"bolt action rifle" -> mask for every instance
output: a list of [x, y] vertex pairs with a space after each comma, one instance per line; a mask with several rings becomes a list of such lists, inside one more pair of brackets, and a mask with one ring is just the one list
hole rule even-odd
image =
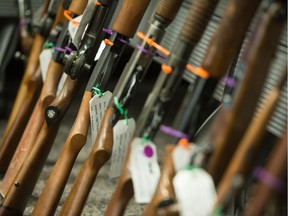
[[[181, 75], [184, 70], [189, 56], [194, 47], [200, 39], [201, 36], [218, 1], [196, 1], [192, 3], [188, 15], [178, 40], [174, 46], [167, 61], [167, 67], [164, 66], [164, 71], [167, 68], [173, 68], [170, 75], [167, 75], [163, 70], [155, 84], [155, 90], [151, 93], [157, 96], [161, 94], [160, 89], [167, 84], [167, 86], [176, 85], [175, 81], [180, 79]], [[124, 212], [127, 204], [133, 195], [133, 189], [130, 171], [128, 167], [131, 144], [130, 142], [121, 174], [111, 200], [106, 210], [105, 215], [122, 215]], [[138, 136], [141, 137], [148, 134], [148, 137], [152, 137], [152, 133], [150, 134], [142, 132], [142, 127], [138, 123], [145, 125], [146, 121], [150, 120], [146, 114], [146, 117], [141, 119], [141, 114], [138, 120], [134, 137]], [[162, 91], [166, 94], [163, 98], [167, 99], [166, 95], [172, 92]], [[172, 76], [171, 80], [168, 79], [168, 76]], [[153, 104], [148, 98], [149, 103]], [[113, 109], [110, 113], [112, 113]]]
[[[136, 31], [144, 13], [150, 1], [144, 0], [136, 2], [128, 1], [124, 2], [116, 19], [113, 25], [113, 30], [109, 42], [103, 52], [93, 72], [96, 72], [94, 77], [88, 85], [86, 89], [89, 98], [91, 98], [91, 88], [96, 85], [100, 84], [101, 90], [105, 90], [109, 78], [116, 67], [125, 44], [123, 40], [127, 41], [128, 37], [133, 37]], [[104, 164], [108, 159], [107, 155], [101, 148], [100, 152], [92, 149], [91, 156], [96, 160], [92, 163], [88, 162], [88, 166], [86, 161], [84, 167], [78, 177], [60, 213], [60, 215], [78, 215], [80, 214], [85, 203], [98, 172], [102, 164]], [[129, 73], [142, 72], [141, 66], [135, 65], [130, 68], [126, 69], [124, 73]], [[75, 149], [74, 146], [72, 156], [77, 155], [80, 150], [78, 145]], [[141, 58], [143, 64], [143, 70], [147, 63], [145, 58]], [[63, 150], [63, 155], [66, 154], [66, 158], [72, 158]], [[80, 191], [74, 194], [74, 190], [78, 190], [77, 186], [80, 186]], [[98, 134], [101, 134], [102, 128], [106, 129], [100, 126]], [[72, 146], [67, 144], [67, 148], [72, 150]], [[87, 127], [84, 135], [87, 136]], [[74, 161], [71, 162], [70, 166], [73, 166]], [[83, 179], [83, 172], [86, 172]], [[96, 143], [93, 148], [97, 148]], [[130, 20], [132, 16], [134, 20]], [[109, 136], [112, 134], [104, 134]], [[84, 183], [80, 182], [84, 180]], [[156, 30], [157, 26], [155, 26]], [[97, 144], [97, 137], [96, 142]]]
[[[78, 88], [81, 83], [77, 80], [72, 80], [68, 76], [60, 93], [46, 109], [45, 112], [45, 122], [43, 123], [38, 135], [33, 146], [27, 155], [16, 176], [9, 188], [7, 193], [1, 203], [0, 210], [0, 215], [14, 214], [17, 212], [22, 214], [27, 204], [28, 199], [32, 192], [50, 151], [62, 119], [73, 97], [79, 89]], [[69, 8], [70, 9], [82, 14], [87, 3], [79, 0], [73, 0]]]
[[[234, 101], [226, 102], [226, 106], [221, 107], [227, 109], [225, 127], [223, 131], [212, 141], [214, 149], [212, 154], [208, 161], [207, 170], [213, 177], [215, 185], [217, 186], [236, 149], [248, 126], [254, 113], [254, 109], [262, 87], [265, 81], [266, 76], [268, 72], [268, 67], [274, 55], [277, 44], [285, 22], [285, 11], [280, 9], [271, 16], [272, 17], [263, 18], [263, 28], [260, 28], [257, 37], [250, 46], [251, 51], [246, 54], [247, 60], [245, 61], [247, 65], [242, 65], [244, 72], [244, 78], [236, 92], [235, 91]], [[265, 10], [265, 5], [261, 9]], [[245, 104], [245, 109], [243, 108], [243, 104]], [[265, 23], [267, 26], [267, 30], [265, 25]]]
[[[58, 159], [38, 200], [32, 213], [32, 215], [49, 215], [54, 214], [55, 211], [74, 163], [79, 152], [85, 143], [86, 141], [89, 124], [89, 102], [92, 97], [92, 88], [95, 80], [94, 73], [92, 73], [83, 96], [81, 104], [76, 118], [72, 128], [64, 146], [63, 150], [60, 154]], [[84, 16], [90, 16], [90, 23], [81, 43], [80, 48], [77, 52], [70, 53], [71, 56], [67, 57], [67, 62], [70, 61], [75, 63], [69, 65], [70, 68], [82, 68], [77, 66], [79, 63], [83, 65], [83, 62], [90, 67], [93, 68], [92, 64], [100, 43], [99, 38], [104, 38], [104, 33], [101, 28], [108, 26], [116, 8], [118, 1], [110, 0], [105, 0], [105, 1], [91, 2], [84, 12]], [[92, 13], [90, 10], [92, 5]], [[99, 32], [96, 35], [95, 32]]]
[[[250, 200], [245, 209], [244, 213], [248, 216], [256, 216], [265, 215], [266, 211], [266, 208], [269, 203], [269, 201], [278, 195], [278, 199], [283, 195], [287, 197], [287, 149], [287, 127], [285, 132], [279, 142], [275, 144], [274, 148], [270, 155], [269, 159], [265, 167], [262, 168], [258, 167], [255, 173], [258, 183], [256, 187], [252, 193]], [[276, 215], [280, 215], [281, 211], [272, 213], [272, 214]], [[286, 205], [287, 203], [287, 198], [285, 203], [285, 199], [280, 201]]]
[[[56, 26], [63, 18], [63, 10], [61, 6], [58, 10], [59, 1], [50, 1], [48, 9], [46, 14], [41, 20], [41, 24], [39, 28], [39, 34], [36, 35], [33, 41], [33, 45], [25, 71], [18, 91], [17, 96], [12, 109], [6, 128], [1, 141], [0, 148], [0, 172], [5, 173], [16, 149], [24, 130], [37, 99], [43, 83], [42, 82], [41, 74], [39, 64], [39, 56], [45, 41], [49, 35], [50, 30]], [[53, 25], [54, 19], [55, 21]]]

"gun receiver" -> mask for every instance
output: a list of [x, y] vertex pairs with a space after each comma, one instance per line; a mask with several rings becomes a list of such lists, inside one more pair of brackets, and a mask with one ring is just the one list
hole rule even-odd
[[[265, 209], [269, 201], [273, 196], [275, 194], [281, 195], [285, 193], [287, 197], [287, 182], [285, 182], [285, 176], [287, 176], [287, 128], [284, 130], [286, 131], [283, 135], [275, 145], [273, 150], [270, 155], [269, 159], [264, 169], [259, 168], [259, 172], [263, 173], [260, 177], [260, 173], [257, 177], [259, 181], [256, 187], [251, 196], [251, 199], [245, 210], [245, 215], [250, 216], [259, 216], [265, 214]], [[279, 212], [274, 212], [276, 216], [282, 214]], [[269, 183], [269, 178], [274, 180]], [[275, 184], [271, 183], [274, 182]]]
[[[213, 177], [215, 183], [217, 186], [233, 154], [245, 132], [253, 115], [255, 106], [268, 71], [268, 67], [275, 52], [276, 46], [285, 22], [285, 13], [283, 10], [283, 4], [272, 3], [267, 12], [263, 17], [262, 25], [259, 26], [259, 31], [257, 31], [256, 36], [251, 45], [251, 50], [247, 55], [247, 65], [244, 72], [245, 76], [239, 88], [235, 94], [235, 99], [229, 112], [227, 110], [227, 116], [225, 130], [216, 139], [214, 144], [215, 148], [208, 162], [207, 170]], [[245, 111], [242, 109], [245, 103]]]

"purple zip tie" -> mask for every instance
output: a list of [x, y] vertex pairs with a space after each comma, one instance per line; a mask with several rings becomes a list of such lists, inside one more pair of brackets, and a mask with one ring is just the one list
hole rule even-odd
[[281, 192], [285, 187], [285, 185], [283, 181], [274, 176], [265, 169], [261, 167], [256, 167], [254, 171], [253, 170], [253, 175], [259, 180], [263, 183], [270, 186], [275, 189]]
[[113, 30], [105, 28], [101, 29], [106, 33], [110, 34], [111, 36], [113, 34]]
[[139, 50], [148, 55], [153, 56], [159, 57], [165, 60], [166, 60], [166, 57], [161, 55], [157, 53], [152, 52], [144, 48], [138, 44], [137, 43], [135, 47]]
[[229, 87], [233, 87], [237, 84], [236, 83], [235, 79], [234, 79], [230, 77], [226, 76], [222, 78], [222, 82], [225, 82], [223, 83]]
[[73, 51], [72, 50], [70, 47], [66, 46], [64, 47], [66, 48], [56, 47], [55, 45], [54, 50], [61, 52], [65, 52], [68, 51], [69, 53]]
[[164, 133], [172, 136], [178, 138], [184, 138], [189, 139], [190, 137], [189, 135], [182, 132], [174, 129], [165, 125], [162, 124], [160, 127], [160, 131]]
[[67, 46], [65, 46], [65, 50], [69, 52], [70, 53], [73, 51], [72, 48], [71, 48]]
[[119, 41], [125, 44], [129, 43], [129, 39], [128, 41], [121, 38], [118, 38]]

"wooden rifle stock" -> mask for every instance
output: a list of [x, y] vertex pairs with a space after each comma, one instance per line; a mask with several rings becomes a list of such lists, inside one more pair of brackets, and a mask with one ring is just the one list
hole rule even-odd
[[[23, 212], [27, 204], [27, 202], [33, 190], [47, 158], [57, 133], [62, 118], [71, 101], [71, 99], [77, 91], [78, 82], [70, 79], [68, 76], [60, 93], [46, 110], [46, 114], [48, 118], [52, 118], [51, 122], [46, 120], [48, 123], [44, 122], [40, 131], [37, 137], [33, 146], [25, 159], [25, 160], [16, 176], [12, 185], [10, 185], [9, 189], [1, 204], [2, 208], [0, 214], [4, 216], [9, 211], [24, 213]], [[56, 107], [56, 109], [52, 108]]]
[[245, 76], [240, 86], [235, 95], [235, 100], [230, 111], [227, 111], [227, 115], [225, 129], [217, 138], [214, 142], [215, 148], [208, 162], [207, 170], [213, 177], [215, 185], [217, 186], [226, 168], [246, 129], [253, 115], [254, 109], [264, 81], [268, 72], [268, 67], [272, 59], [280, 36], [285, 22], [281, 15], [278, 16], [283, 7], [272, 4], [266, 16], [263, 16], [263, 22], [261, 26], [259, 26], [259, 30], [251, 45], [250, 51], [247, 55], [247, 65], [245, 69]]
[[162, 205], [166, 202], [171, 202], [167, 205], [169, 206], [173, 204], [176, 200], [175, 191], [174, 193], [173, 184], [173, 179], [175, 175], [175, 171], [173, 165], [172, 153], [174, 148], [174, 145], [170, 144], [166, 146], [166, 149], [165, 156], [162, 167], [161, 176], [158, 183], [157, 188], [150, 202], [146, 207], [142, 215], [143, 216], [155, 216], [159, 214], [156, 212], [162, 211], [159, 209], [167, 207], [166, 205]]
[[[228, 194], [231, 194], [231, 190], [229, 186], [235, 177], [240, 177], [243, 183], [244, 183], [248, 175], [251, 171], [254, 166], [254, 162], [258, 152], [262, 150], [263, 144], [263, 139], [266, 129], [268, 123], [271, 117], [279, 99], [281, 94], [281, 90], [287, 78], [287, 76], [281, 77], [280, 84], [270, 91], [270, 94], [267, 95], [266, 100], [257, 118], [253, 119], [250, 125], [240, 143], [230, 163], [217, 188], [218, 198], [216, 204], [216, 208], [219, 207], [223, 210], [227, 208], [230, 203], [224, 203], [230, 199]], [[237, 194], [239, 190], [243, 187], [243, 185], [236, 188], [238, 190], [234, 190], [232, 194]], [[286, 76], [286, 69], [285, 74]]]
[[75, 121], [63, 148], [43, 190], [38, 200], [32, 213], [32, 215], [38, 216], [41, 215], [50, 215], [54, 213], [57, 207], [58, 203], [60, 199], [66, 183], [72, 169], [77, 156], [80, 151], [86, 142], [88, 129], [89, 125], [89, 102], [92, 97], [92, 93], [88, 91], [85, 91], [80, 107], [79, 111], [75, 120]]
[[[287, 196], [287, 178], [286, 180], [287, 174], [287, 127], [285, 133], [279, 141], [279, 142], [275, 144], [273, 151], [271, 153], [267, 164], [263, 170], [265, 174], [262, 178], [260, 177], [258, 184], [255, 189], [251, 195], [251, 198], [244, 212], [246, 216], [256, 216], [265, 215], [265, 209], [269, 201], [274, 197], [273, 195], [277, 194], [281, 195], [283, 194]], [[274, 180], [275, 184], [271, 183], [269, 186], [269, 181], [264, 177], [269, 178]], [[277, 215], [281, 215], [281, 212], [274, 212], [273, 214]], [[284, 205], [288, 205], [283, 199], [282, 202]]]
[[[39, 56], [42, 50], [42, 47], [46, 39], [43, 35], [38, 34], [35, 38], [31, 52], [24, 75], [19, 88], [15, 103], [14, 103], [11, 115], [10, 115], [6, 129], [4, 133], [3, 140], [1, 144], [0, 153], [0, 172], [6, 172], [6, 171], [19, 142], [23, 133], [23, 132], [32, 112], [38, 97], [42, 84], [41, 71], [36, 69], [40, 68], [39, 67]], [[53, 25], [56, 26], [59, 22], [63, 22], [65, 19], [63, 15], [63, 10], [61, 6], [57, 12], [57, 14]], [[33, 88], [33, 86], [37, 86], [37, 88]], [[11, 126], [13, 121], [13, 127]], [[10, 121], [12, 121], [10, 126]]]
[[[14, 154], [9, 161], [6, 156], [6, 161], [10, 163], [8, 167], [7, 171], [3, 179], [1, 187], [1, 195], [5, 196], [12, 182], [30, 150], [33, 145], [38, 134], [44, 121], [44, 117], [43, 113], [50, 103], [52, 102], [56, 95], [57, 86], [60, 79], [63, 71], [63, 67], [62, 65], [51, 60], [48, 68], [46, 80], [45, 81], [39, 98], [35, 106], [32, 114], [30, 118]], [[17, 140], [16, 140], [10, 144], [15, 144], [16, 148]], [[14, 145], [9, 145], [9, 148], [12, 148]], [[11, 153], [13, 153], [11, 149]]]
[[101, 122], [96, 140], [94, 145], [89, 156], [85, 161], [68, 197], [65, 202], [61, 210], [60, 215], [80, 215], [90, 191], [93, 185], [99, 170], [102, 166], [110, 157], [112, 151], [113, 137], [113, 126], [111, 125], [111, 121], [115, 112], [113, 108], [108, 108], [105, 113]]

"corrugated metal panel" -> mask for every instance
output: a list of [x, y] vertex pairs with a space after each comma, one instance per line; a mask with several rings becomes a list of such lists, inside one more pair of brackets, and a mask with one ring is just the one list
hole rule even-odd
[[[213, 34], [220, 22], [225, 10], [228, 0], [220, 0], [220, 1], [206, 29], [202, 38], [199, 43], [195, 48], [189, 60], [189, 63], [195, 66], [199, 66], [204, 55], [207, 49]], [[287, 27], [282, 36], [274, 59], [269, 70], [269, 74], [259, 100], [258, 105], [258, 110], [260, 105], [263, 101], [268, 92], [276, 83], [283, 67], [283, 65], [287, 60]], [[167, 48], [171, 49], [178, 36], [185, 18], [188, 12], [189, 7], [192, 1], [186, 0], [183, 4], [174, 22], [168, 27], [167, 32], [163, 40], [162, 45]], [[268, 130], [278, 136], [280, 135], [284, 128], [286, 124], [287, 114], [287, 84], [280, 99], [276, 111], [268, 127]], [[220, 82], [215, 91], [214, 96], [219, 102], [222, 98], [224, 87]], [[195, 79], [195, 75], [187, 71], [182, 78], [193, 84]], [[242, 53], [248, 40], [249, 35], [248, 33], [245, 41], [241, 50], [241, 54]], [[162, 63], [160, 59], [154, 59], [159, 62]], [[250, 30], [254, 27], [252, 22]]]

